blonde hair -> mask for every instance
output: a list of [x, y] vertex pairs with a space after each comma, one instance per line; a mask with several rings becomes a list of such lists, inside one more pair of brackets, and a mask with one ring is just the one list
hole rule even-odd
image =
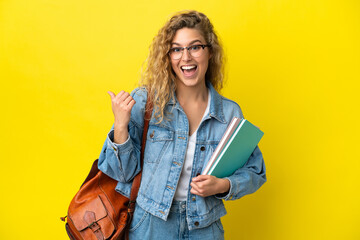
[[165, 118], [165, 114], [164, 110], [166, 105], [170, 100], [175, 98], [175, 93], [176, 87], [175, 82], [176, 76], [172, 68], [170, 58], [168, 54], [171, 47], [171, 44], [177, 30], [184, 28], [189, 28], [196, 29], [201, 33], [205, 40], [206, 44], [210, 45], [210, 50], [211, 56], [205, 76], [206, 81], [211, 83], [218, 92], [223, 86], [224, 67], [223, 66], [224, 56], [222, 47], [215, 32], [212, 25], [207, 16], [202, 13], [195, 11], [184, 11], [175, 14], [159, 31], [157, 35], [155, 36], [151, 45], [149, 55], [144, 64], [145, 68], [142, 72], [140, 83], [140, 86], [146, 88], [148, 94], [153, 102], [154, 108], [155, 110], [154, 115], [159, 124]]

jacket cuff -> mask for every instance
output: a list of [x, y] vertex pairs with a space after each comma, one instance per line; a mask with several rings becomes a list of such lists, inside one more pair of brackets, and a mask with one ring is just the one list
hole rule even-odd
[[233, 194], [233, 185], [231, 179], [227, 177], [223, 178], [226, 179], [228, 179], [230, 183], [230, 187], [229, 191], [224, 193], [218, 194], [217, 194], [214, 196], [218, 199], [228, 200], [232, 200], [234, 192]]
[[132, 146], [130, 139], [130, 136], [128, 135], [127, 139], [124, 143], [120, 144], [114, 143], [114, 130], [112, 129], [108, 134], [107, 138], [108, 146], [112, 148], [116, 154], [119, 153], [123, 153], [128, 152], [131, 150]]

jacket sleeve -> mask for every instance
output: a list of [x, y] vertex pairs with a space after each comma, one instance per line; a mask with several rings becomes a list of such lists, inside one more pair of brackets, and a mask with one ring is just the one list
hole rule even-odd
[[[266, 171], [263, 156], [258, 146], [256, 146], [253, 152], [250, 156], [248, 160], [243, 167], [235, 171], [232, 175], [226, 178], [230, 181], [230, 191], [222, 194], [216, 194], [215, 197], [226, 200], [235, 200], [240, 198], [248, 194], [254, 193], [256, 191], [267, 181], [266, 176]], [[240, 118], [244, 118], [243, 114], [241, 110], [240, 106], [235, 103], [233, 106], [233, 111], [235, 111], [231, 114]]]
[[230, 176], [226, 178], [230, 181], [230, 191], [224, 194], [219, 194], [215, 195], [217, 198], [227, 200], [235, 200], [240, 198], [248, 194], [254, 193], [256, 191], [266, 182], [266, 171], [264, 162], [262, 154], [258, 146], [256, 147], [245, 165], [234, 172], [235, 173]]
[[133, 108], [132, 108], [130, 121], [128, 127], [129, 135], [127, 140], [122, 144], [118, 144], [114, 143], [114, 125], [111, 129], [107, 136], [99, 157], [98, 166], [99, 170], [100, 170], [110, 177], [120, 182], [130, 182], [138, 174], [141, 169], [140, 164], [140, 156], [144, 117], [144, 112], [146, 101], [146, 92], [136, 89], [130, 94], [136, 102]]

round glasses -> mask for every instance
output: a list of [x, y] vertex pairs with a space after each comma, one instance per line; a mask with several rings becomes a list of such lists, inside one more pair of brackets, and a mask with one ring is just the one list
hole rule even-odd
[[205, 47], [210, 47], [210, 45], [191, 45], [193, 46], [185, 47], [174, 47], [169, 50], [169, 54], [171, 58], [171, 59], [176, 60], [180, 59], [182, 56], [185, 49], [186, 49], [191, 56], [195, 58], [199, 57], [203, 54]]

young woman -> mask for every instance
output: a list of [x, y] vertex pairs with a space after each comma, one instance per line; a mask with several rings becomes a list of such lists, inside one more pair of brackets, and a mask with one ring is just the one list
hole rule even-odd
[[227, 213], [222, 200], [234, 200], [256, 191], [266, 180], [265, 167], [262, 155], [257, 146], [245, 166], [239, 169], [232, 175], [222, 179], [207, 175], [200, 174], [215, 149], [232, 118], [237, 117], [243, 118], [240, 107], [234, 102], [219, 95], [217, 91], [222, 88], [223, 76], [223, 52], [209, 19], [204, 14], [194, 11], [187, 11], [175, 15], [163, 27], [153, 41], [141, 85], [130, 94], [122, 91], [116, 95], [109, 91], [115, 122], [108, 135], [99, 158], [99, 169], [119, 182], [115, 190], [129, 196], [133, 179], [140, 170], [140, 153], [146, 100], [148, 95], [153, 102], [154, 108], [148, 131], [142, 173], [142, 178], [133, 219], [130, 228], [130, 239], [224, 239], [224, 231], [219, 219]]

